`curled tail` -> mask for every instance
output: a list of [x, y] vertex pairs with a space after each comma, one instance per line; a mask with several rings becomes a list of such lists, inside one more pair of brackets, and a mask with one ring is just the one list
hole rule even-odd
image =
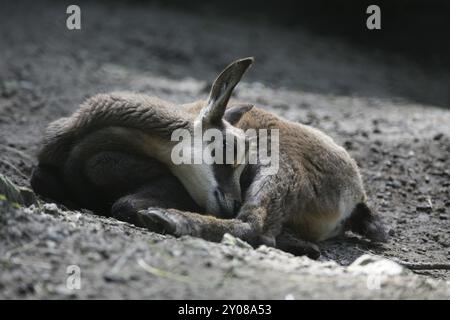
[[346, 225], [346, 229], [358, 234], [364, 236], [373, 241], [380, 242], [387, 242], [388, 236], [383, 223], [378, 215], [374, 214], [368, 206], [364, 203], [358, 203], [352, 212], [350, 217], [347, 221]]

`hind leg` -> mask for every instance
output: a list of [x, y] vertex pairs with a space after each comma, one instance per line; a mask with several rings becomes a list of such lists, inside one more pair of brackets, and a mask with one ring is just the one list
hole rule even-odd
[[154, 159], [137, 155], [118, 152], [112, 152], [108, 151], [99, 153], [93, 156], [86, 161], [85, 168], [85, 174], [87, 179], [94, 187], [99, 194], [112, 201], [126, 194], [151, 181], [158, 179], [162, 176], [171, 175], [170, 171], [164, 167], [161, 163]]

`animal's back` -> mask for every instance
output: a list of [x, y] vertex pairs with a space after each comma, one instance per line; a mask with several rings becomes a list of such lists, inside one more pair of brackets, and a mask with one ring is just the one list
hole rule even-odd
[[282, 180], [289, 183], [292, 195], [280, 210], [288, 210], [287, 225], [296, 230], [298, 235], [305, 239], [316, 241], [331, 237], [341, 232], [346, 221], [351, 215], [357, 204], [365, 202], [365, 193], [357, 165], [345, 149], [335, 143], [332, 138], [319, 130], [306, 125], [299, 124], [282, 119], [264, 110], [254, 108], [243, 117], [237, 126], [244, 130], [249, 129], [279, 129], [279, 137], [280, 169], [279, 175], [283, 175]]
[[[86, 207], [96, 207], [93, 203], [100, 199], [102, 193], [112, 195], [126, 192], [134, 185], [138, 186], [140, 180], [135, 177], [152, 178], [151, 171], [158, 171], [160, 175], [173, 176], [166, 170], [162, 170], [155, 160], [148, 156], [151, 150], [152, 144], [146, 145], [147, 141], [170, 140], [170, 133], [173, 127], [183, 127], [190, 118], [172, 104], [154, 97], [130, 93], [113, 93], [111, 94], [99, 94], [89, 99], [72, 115], [55, 121], [48, 126], [41, 151], [38, 156], [39, 164], [33, 173], [31, 180], [32, 187], [38, 194], [68, 204], [82, 204]], [[89, 178], [89, 173], [94, 168], [99, 168], [96, 173], [106, 178], [114, 177], [118, 174], [129, 182], [128, 184], [121, 183], [109, 184], [110, 188], [103, 188], [104, 192], [90, 192], [100, 189], [94, 186], [101, 180]], [[97, 156], [101, 161], [93, 164], [92, 158]], [[139, 167], [146, 172], [135, 174]], [[100, 173], [110, 168], [110, 173]], [[111, 152], [115, 155], [112, 159]]]
[[174, 105], [158, 98], [140, 94], [121, 92], [108, 94], [98, 94], [89, 99], [72, 115], [52, 122], [47, 128], [42, 148], [38, 156], [39, 163], [45, 165], [59, 166], [64, 162], [74, 144], [84, 136], [98, 129], [115, 126], [141, 130], [146, 133], [170, 139], [171, 128], [178, 128], [186, 125], [189, 116]]

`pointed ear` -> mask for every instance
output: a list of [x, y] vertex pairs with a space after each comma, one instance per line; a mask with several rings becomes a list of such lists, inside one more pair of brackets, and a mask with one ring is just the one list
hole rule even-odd
[[249, 104], [243, 104], [239, 105], [233, 106], [227, 109], [226, 110], [223, 119], [233, 125], [237, 123], [241, 118], [242, 116], [253, 108], [253, 105]]
[[213, 124], [220, 122], [225, 112], [226, 107], [234, 88], [238, 84], [246, 70], [249, 68], [253, 61], [253, 58], [244, 58], [235, 61], [225, 68], [213, 83], [207, 104], [201, 111], [200, 116], [203, 122]]

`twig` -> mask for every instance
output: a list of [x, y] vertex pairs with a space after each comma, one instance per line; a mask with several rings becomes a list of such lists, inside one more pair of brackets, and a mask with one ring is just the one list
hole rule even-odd
[[1, 161], [4, 165], [5, 164], [16, 171], [18, 174], [22, 176], [22, 178], [27, 179], [29, 178], [21, 171], [21, 170], [11, 163], [5, 160], [1, 159], [0, 158], [0, 163]]
[[2, 146], [2, 147], [19, 155], [23, 158], [25, 158], [31, 162], [34, 162], [34, 160], [31, 156], [24, 152], [18, 149], [5, 145]]
[[182, 282], [190, 283], [191, 281], [188, 277], [181, 275], [174, 274], [170, 272], [148, 265], [142, 258], [141, 258], [137, 260], [138, 265], [146, 271], [151, 274], [160, 277], [162, 277]]
[[450, 264], [440, 263], [413, 263], [401, 262], [397, 262], [401, 265], [411, 270], [450, 270]]
[[127, 250], [124, 254], [119, 257], [111, 269], [111, 274], [114, 274], [119, 272], [125, 263], [128, 259], [138, 248], [136, 247], [132, 247], [131, 249]]
[[[396, 259], [390, 259], [393, 261], [408, 269], [413, 270], [450, 270], [450, 263], [436, 263], [416, 262], [418, 263], [410, 262], [406, 262]], [[362, 250], [359, 248], [354, 248], [357, 250], [364, 253], [367, 253], [367, 251]]]

